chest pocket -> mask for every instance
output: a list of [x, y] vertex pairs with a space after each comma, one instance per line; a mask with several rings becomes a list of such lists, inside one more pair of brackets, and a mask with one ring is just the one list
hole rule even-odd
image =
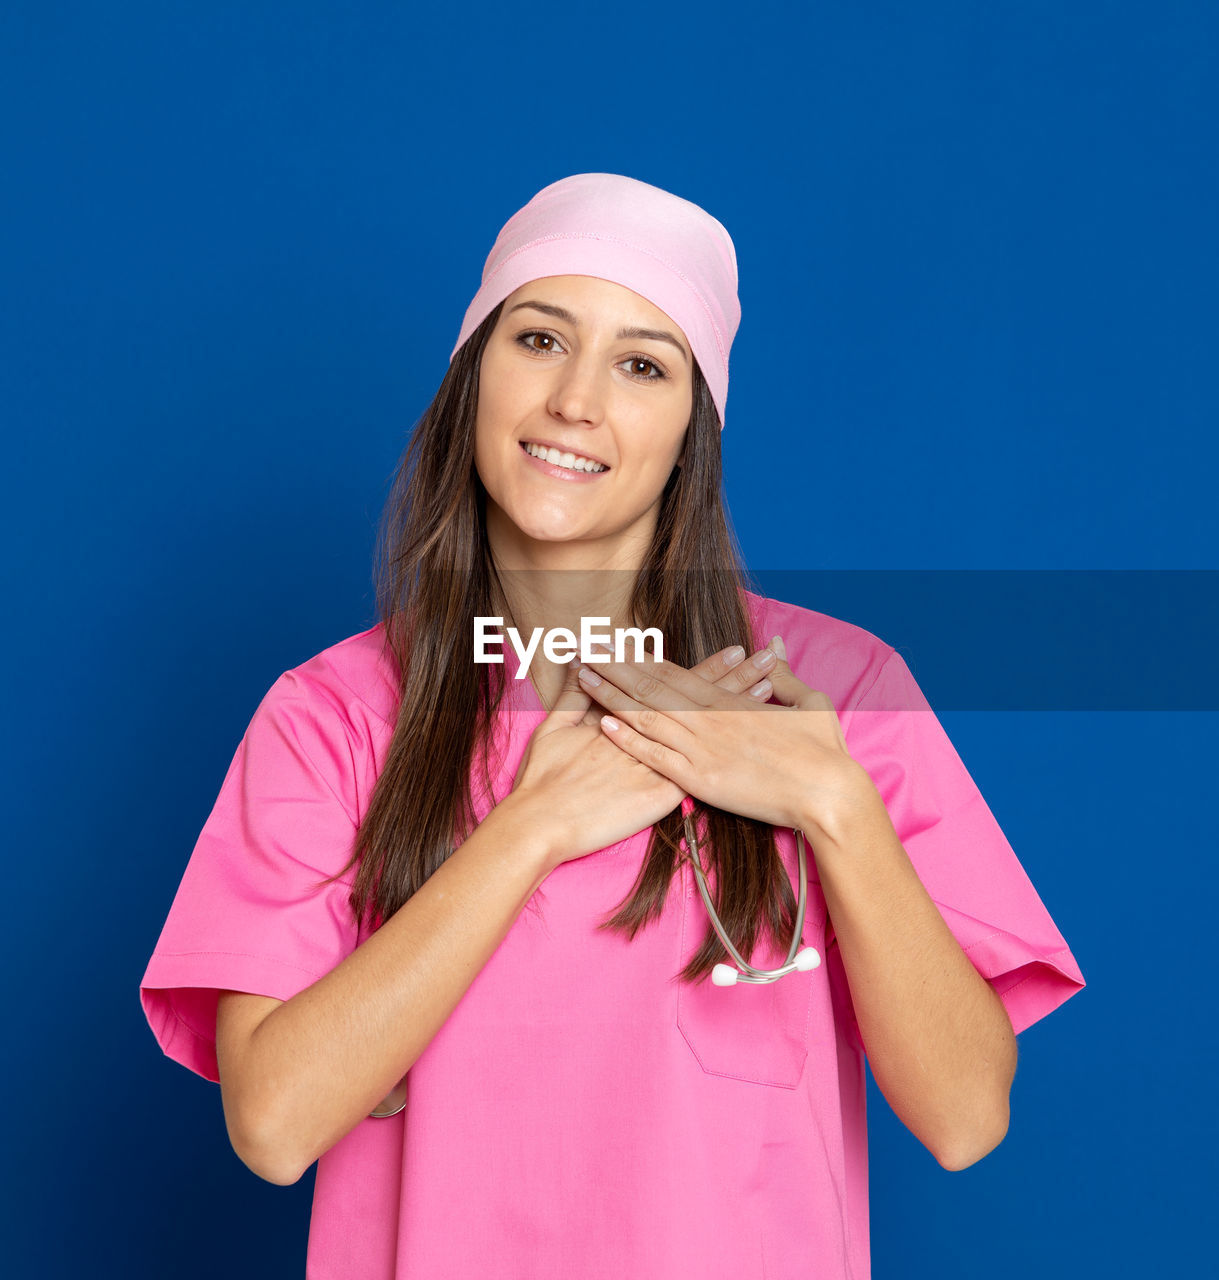
[[[704, 1073], [776, 1087], [793, 1088], [800, 1082], [812, 1044], [815, 1012], [827, 1003], [825, 959], [826, 903], [819, 883], [811, 878], [814, 872], [810, 855], [808, 892], [803, 939], [822, 955], [823, 965], [809, 972], [794, 972], [768, 984], [743, 983], [717, 988], [708, 977], [695, 985], [677, 982], [676, 1025]], [[701, 946], [711, 924], [691, 868], [683, 863], [681, 962], [683, 967]], [[748, 959], [757, 967], [773, 969], [785, 963], [791, 936], [777, 943], [766, 934]]]

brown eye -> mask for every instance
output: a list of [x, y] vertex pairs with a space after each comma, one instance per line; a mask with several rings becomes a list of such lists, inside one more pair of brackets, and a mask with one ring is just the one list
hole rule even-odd
[[[653, 361], [645, 357], [631, 357], [625, 362], [629, 376], [640, 382], [658, 382], [666, 379], [668, 375]], [[640, 366], [653, 372], [645, 373], [640, 371]]]
[[[540, 331], [528, 331], [518, 336], [517, 341], [528, 350], [538, 353], [548, 353], [556, 350], [556, 340], [551, 334]], [[550, 346], [538, 346], [534, 344], [534, 339], [540, 339], [550, 344]]]

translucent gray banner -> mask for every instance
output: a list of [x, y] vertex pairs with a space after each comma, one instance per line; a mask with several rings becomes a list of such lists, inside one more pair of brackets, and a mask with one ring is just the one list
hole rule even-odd
[[765, 570], [752, 572], [754, 589], [767, 596], [813, 609], [862, 626], [899, 650], [935, 710], [1038, 711], [1219, 711], [1219, 570]]

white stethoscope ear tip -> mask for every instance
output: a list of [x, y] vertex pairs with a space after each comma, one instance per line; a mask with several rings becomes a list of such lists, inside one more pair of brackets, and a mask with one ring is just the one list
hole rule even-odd
[[821, 957], [814, 947], [806, 947], [795, 956], [793, 962], [798, 970], [807, 972], [817, 968], [821, 963]]
[[739, 977], [739, 971], [731, 965], [724, 963], [715, 964], [712, 974], [712, 983], [717, 986], [724, 987], [736, 985]]

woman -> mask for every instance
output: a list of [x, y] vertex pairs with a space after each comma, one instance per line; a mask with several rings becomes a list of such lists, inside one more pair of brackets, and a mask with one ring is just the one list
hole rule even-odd
[[[219, 1084], [235, 1151], [262, 1178], [290, 1184], [318, 1160], [308, 1259], [310, 1277], [561, 1276], [866, 1276], [869, 1272], [863, 1053], [892, 1108], [946, 1169], [964, 1168], [1005, 1135], [1017, 1033], [1083, 986], [1073, 958], [897, 652], [858, 627], [745, 591], [719, 493], [729, 349], [739, 321], [735, 251], [725, 229], [697, 205], [620, 175], [581, 174], [547, 186], [506, 224], [492, 249], [439, 392], [414, 432], [384, 524], [382, 622], [280, 677], [255, 713], [189, 864], [140, 990], [150, 1024], [167, 1054]], [[728, 953], [712, 926], [692, 862], [697, 857], [727, 936], [749, 965], [789, 972], [772, 982], [706, 980]], [[653, 652], [567, 655], [588, 619], [605, 635], [653, 627]], [[797, 832], [812, 851], [802, 917]], [[508, 644], [474, 643], [503, 620]]]

